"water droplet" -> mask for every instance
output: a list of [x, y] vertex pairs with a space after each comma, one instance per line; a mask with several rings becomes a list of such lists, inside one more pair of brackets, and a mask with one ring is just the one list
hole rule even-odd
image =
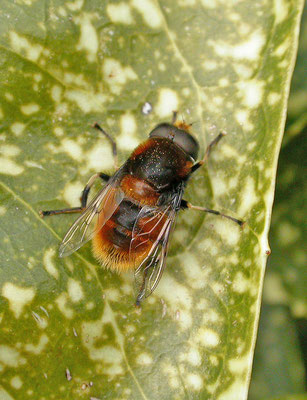
[[152, 111], [152, 106], [149, 102], [145, 102], [143, 106], [142, 107], [142, 113], [145, 115], [147, 115], [151, 113]]

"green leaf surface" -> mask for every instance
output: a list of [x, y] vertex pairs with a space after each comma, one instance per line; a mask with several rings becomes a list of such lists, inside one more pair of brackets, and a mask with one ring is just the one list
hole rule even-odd
[[[259, 313], [262, 284], [268, 249], [267, 237], [273, 198], [277, 159], [283, 131], [289, 85], [295, 59], [302, 2], [281, 0], [272, 2], [180, 1], [133, 0], [129, 3], [86, 1], [51, 1], [19, 0], [15, 2], [4, 0], [1, 5], [0, 24], [0, 145], [1, 285], [0, 398], [7, 399], [237, 399], [246, 399]], [[176, 108], [188, 122], [194, 122], [193, 131], [203, 149], [222, 129], [229, 133], [213, 152], [208, 164], [192, 180], [185, 196], [195, 204], [216, 208], [248, 222], [242, 231], [230, 221], [213, 216], [205, 216], [193, 211], [183, 213], [178, 219], [166, 271], [157, 290], [143, 305], [141, 312], [135, 311], [132, 272], [119, 276], [97, 266], [88, 244], [69, 258], [58, 259], [57, 246], [74, 219], [71, 215], [40, 220], [38, 210], [78, 205], [80, 193], [92, 173], [112, 170], [113, 161], [108, 143], [89, 127], [96, 120], [117, 139], [122, 162], [137, 144], [146, 138], [149, 130], [158, 122], [170, 120]], [[154, 111], [148, 115], [141, 112], [146, 101], [152, 105]]]

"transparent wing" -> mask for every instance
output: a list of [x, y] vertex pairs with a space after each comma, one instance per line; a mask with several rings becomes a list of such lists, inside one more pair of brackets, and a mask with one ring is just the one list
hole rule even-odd
[[146, 256], [140, 264], [135, 266], [135, 282], [137, 293], [137, 297], [136, 304], [139, 305], [142, 300], [150, 295], [156, 288], [161, 278], [165, 268], [167, 255], [169, 247], [169, 243], [170, 235], [174, 227], [176, 219], [183, 193], [183, 187], [180, 187], [172, 197], [168, 203], [162, 207], [152, 207], [144, 206], [139, 214], [132, 233], [132, 237], [130, 249], [132, 256], [137, 250], [138, 246], [145, 245], [148, 241], [152, 241], [152, 235], [154, 231], [155, 240], [150, 247]]
[[65, 257], [73, 253], [86, 243], [93, 238], [93, 237], [103, 226], [106, 222], [113, 214], [121, 202], [124, 198], [124, 193], [117, 184], [118, 179], [115, 175], [110, 182], [108, 182], [94, 198], [80, 216], [74, 223], [66, 234], [60, 246], [59, 251], [60, 257]]

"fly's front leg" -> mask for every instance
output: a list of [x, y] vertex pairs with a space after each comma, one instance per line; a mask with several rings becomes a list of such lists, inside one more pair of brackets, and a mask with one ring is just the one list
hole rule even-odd
[[88, 195], [93, 184], [97, 178], [99, 178], [106, 182], [110, 179], [110, 176], [106, 174], [102, 173], [95, 173], [90, 179], [84, 189], [81, 196], [81, 208], [85, 208], [87, 203], [88, 197]]
[[206, 150], [205, 154], [202, 160], [201, 160], [192, 166], [191, 172], [193, 173], [195, 171], [205, 163], [206, 163], [208, 159], [212, 149], [226, 134], [227, 133], [223, 131], [219, 133], [219, 134], [208, 146]]
[[[187, 209], [187, 208], [196, 210], [206, 212], [213, 214], [218, 215], [231, 220], [236, 223], [240, 226], [243, 227], [245, 224], [245, 222], [232, 217], [228, 215], [222, 213], [216, 210], [205, 208], [206, 207], [195, 206], [185, 200], [182, 200], [180, 206], [183, 209]], [[191, 173], [195, 171], [205, 163], [208, 159], [212, 149], [226, 134], [227, 133], [223, 131], [219, 133], [219, 134], [208, 146], [205, 152], [203, 159], [196, 163], [192, 166]]]
[[115, 168], [117, 171], [118, 167], [118, 162], [117, 151], [117, 147], [116, 143], [112, 137], [97, 123], [97, 122], [93, 124], [93, 127], [101, 132], [109, 141], [112, 147], [112, 151], [114, 159]]
[[182, 200], [180, 206], [183, 209], [192, 209], [200, 211], [207, 212], [213, 214], [218, 215], [231, 220], [236, 223], [241, 227], [244, 227], [245, 223], [245, 222], [232, 217], [228, 215], [222, 213], [216, 210], [205, 208], [206, 207], [195, 206], [185, 200]]
[[43, 211], [41, 210], [40, 209], [39, 214], [42, 218], [46, 216], [51, 216], [61, 214], [79, 213], [83, 212], [86, 207], [89, 192], [93, 184], [97, 178], [101, 178], [103, 180], [107, 182], [110, 178], [110, 176], [106, 174], [102, 173], [95, 173], [90, 179], [84, 189], [81, 196], [81, 206], [79, 207], [68, 208], [64, 209], [54, 210]]

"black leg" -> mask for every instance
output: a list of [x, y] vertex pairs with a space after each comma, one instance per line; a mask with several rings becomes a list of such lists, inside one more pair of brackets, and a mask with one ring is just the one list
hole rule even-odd
[[222, 137], [226, 135], [226, 133], [224, 132], [220, 132], [220, 134], [209, 144], [207, 148], [204, 156], [202, 160], [201, 160], [197, 163], [193, 165], [191, 173], [192, 172], [193, 172], [203, 165], [208, 159], [212, 149], [222, 138]]
[[84, 189], [81, 196], [81, 207], [85, 208], [86, 206], [89, 192], [93, 184], [98, 177], [105, 181], [106, 183], [110, 178], [110, 176], [106, 174], [102, 173], [96, 173], [98, 174], [94, 174], [90, 179]]
[[56, 210], [52, 210], [44, 211], [40, 210], [39, 213], [40, 217], [51, 216], [61, 214], [75, 213], [79, 213], [83, 211], [85, 209], [81, 207], [75, 207], [73, 208], [62, 209]]
[[115, 169], [118, 169], [118, 164], [117, 151], [117, 147], [116, 143], [112, 137], [97, 123], [97, 122], [93, 124], [93, 127], [103, 133], [105, 136], [109, 141], [111, 143], [113, 156], [114, 158]]
[[178, 113], [177, 111], [173, 111], [172, 124], [173, 126], [176, 122]]
[[50, 216], [62, 214], [79, 213], [83, 212], [86, 207], [89, 192], [94, 182], [98, 177], [105, 181], [108, 181], [110, 177], [109, 175], [102, 173], [97, 173], [91, 177], [84, 189], [81, 196], [81, 205], [80, 207], [76, 207], [57, 210], [39, 211], [39, 214], [42, 218], [46, 216]]
[[232, 217], [222, 213], [216, 210], [209, 209], [204, 207], [195, 206], [185, 200], [182, 200], [180, 206], [183, 209], [192, 209], [210, 213], [224, 217], [231, 220], [239, 225], [239, 226], [243, 227], [245, 224], [245, 222]]

